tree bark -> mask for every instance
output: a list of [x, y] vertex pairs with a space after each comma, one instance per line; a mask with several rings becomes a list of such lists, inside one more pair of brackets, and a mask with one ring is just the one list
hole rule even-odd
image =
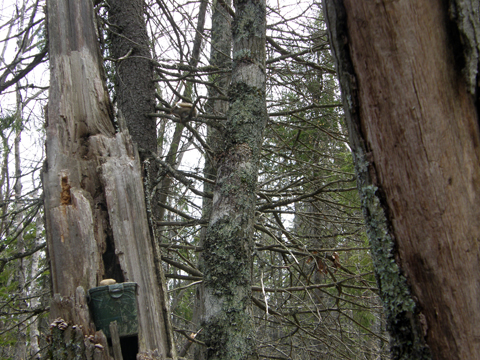
[[[156, 185], [152, 182], [157, 178], [158, 165], [153, 161], [148, 160], [152, 154], [157, 154], [156, 118], [148, 116], [155, 110], [155, 94], [153, 66], [144, 14], [144, 8], [145, 4], [143, 0], [112, 0], [108, 9], [109, 20], [112, 25], [109, 29], [109, 36], [110, 40], [109, 49], [113, 57], [118, 59], [115, 63], [115, 91], [117, 107], [120, 115], [125, 119], [126, 126], [135, 145], [139, 148], [142, 162], [144, 167], [141, 171], [145, 180], [143, 183], [145, 192], [148, 212], [143, 215], [149, 217], [149, 227], [155, 262], [151, 264], [156, 271], [156, 283], [151, 283], [161, 300], [160, 304], [162, 308], [162, 321], [156, 325], [159, 330], [159, 338], [163, 342], [162, 348], [166, 349], [174, 357], [176, 353], [172, 325], [170, 321], [167, 291], [161, 260], [161, 254], [155, 243], [159, 237], [156, 222], [161, 216], [163, 210], [159, 205], [161, 193], [153, 191]], [[142, 184], [142, 178], [138, 178], [139, 184]]]
[[[138, 333], [139, 352], [144, 355], [166, 357], [168, 352], [160, 325], [163, 321], [162, 298], [156, 283], [152, 244], [147, 221], [139, 158], [127, 130], [115, 134], [110, 103], [106, 89], [95, 30], [92, 2], [88, 0], [78, 1], [52, 0], [47, 2], [49, 47], [51, 74], [46, 130], [47, 158], [42, 176], [45, 195], [45, 213], [48, 247], [54, 296], [51, 307], [51, 318], [56, 320], [53, 327], [53, 353], [64, 354], [70, 359], [73, 353], [79, 358], [109, 358], [102, 336], [95, 330], [85, 298], [87, 290], [96, 286], [105, 277], [114, 277], [118, 282], [131, 281], [138, 283]], [[100, 355], [101, 346], [97, 346], [92, 353], [88, 338], [90, 334], [104, 349]]]
[[144, 18], [144, 0], [114, 0], [109, 2], [108, 15], [109, 21], [112, 25], [109, 29], [110, 46], [111, 56], [116, 59], [120, 59], [115, 62], [115, 92], [117, 107], [121, 110], [134, 143], [146, 150], [157, 153], [156, 119], [147, 115], [154, 112], [155, 104], [155, 91], [153, 79], [153, 65], [150, 52], [149, 41]]
[[253, 238], [253, 230], [256, 198], [255, 194], [258, 172], [258, 163], [267, 116], [265, 97], [265, 26], [266, 6], [265, 1], [234, 1], [236, 12], [232, 28], [233, 40], [233, 65], [232, 80], [229, 90], [230, 105], [227, 115], [225, 138], [225, 147], [218, 162], [217, 180], [214, 191], [211, 214], [204, 245], [205, 325], [205, 341], [208, 347], [207, 359], [250, 359], [256, 356], [253, 323], [250, 315]]
[[[231, 78], [231, 67], [232, 35], [231, 28], [232, 18], [223, 5], [216, 1], [213, 5], [210, 61], [210, 65], [224, 70], [225, 72], [212, 77], [213, 86], [209, 87], [208, 92], [209, 100], [206, 105], [207, 112], [216, 116], [226, 116], [228, 108], [228, 101], [218, 99], [227, 95], [229, 85]], [[204, 168], [203, 172], [205, 178], [210, 180], [215, 181], [217, 176], [217, 160], [222, 152], [222, 148], [224, 143], [224, 137], [222, 132], [211, 126], [207, 126], [207, 135], [206, 142], [208, 146], [205, 156]], [[205, 314], [204, 301], [204, 286], [202, 282], [196, 288], [196, 294], [194, 314], [194, 322], [198, 323], [202, 322]], [[212, 199], [204, 197], [202, 207], [202, 218], [209, 219], [212, 211]], [[203, 346], [195, 345], [194, 356], [195, 360], [204, 360], [207, 355], [207, 349]], [[203, 188], [203, 193], [213, 193], [214, 189], [214, 185], [209, 182], [205, 182]], [[206, 234], [206, 228], [202, 226], [200, 237], [199, 247], [203, 247]], [[198, 267], [201, 272], [204, 272], [203, 256], [200, 252], [198, 263]], [[231, 0], [225, 0], [226, 6], [231, 6]], [[216, 125], [220, 125], [220, 120]], [[200, 334], [201, 339], [204, 334]]]
[[[14, 188], [15, 192], [15, 206], [18, 213], [15, 217], [14, 226], [19, 232], [23, 225], [23, 214], [21, 210], [22, 186], [22, 175], [20, 149], [21, 136], [23, 125], [23, 108], [19, 85], [17, 84], [16, 89], [17, 107], [16, 116], [14, 147], [15, 169], [15, 177], [16, 179]], [[17, 341], [15, 345], [15, 357], [19, 359], [26, 359], [27, 350], [26, 346], [27, 338], [26, 318], [26, 315], [19, 315], [19, 322], [17, 334]], [[26, 259], [22, 258], [17, 260], [16, 280], [18, 284], [18, 293], [20, 298], [28, 298], [26, 285], [27, 279], [27, 266]], [[25, 241], [23, 231], [21, 231], [17, 237], [17, 253], [25, 253]], [[17, 307], [22, 310], [27, 309], [27, 304], [26, 300], [19, 300]]]
[[477, 108], [478, 35], [479, 31], [478, 2], [389, 1], [368, 2], [325, 0], [325, 11], [338, 70], [361, 196], [379, 284], [393, 341], [392, 352], [395, 359], [459, 359], [476, 358], [480, 352], [479, 308], [480, 284], [479, 277], [480, 269], [478, 241], [480, 234], [478, 223], [480, 216], [480, 135]]

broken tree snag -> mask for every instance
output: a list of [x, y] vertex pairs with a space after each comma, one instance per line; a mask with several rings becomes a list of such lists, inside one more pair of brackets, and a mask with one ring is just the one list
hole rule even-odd
[[[457, 7], [453, 17], [447, 3], [422, 0], [398, 1], [383, 1], [325, 0], [326, 15], [336, 58], [359, 182], [359, 187], [371, 241], [377, 275], [387, 311], [391, 311], [389, 321], [390, 330], [396, 346], [395, 358], [408, 358], [413, 350], [409, 344], [418, 343], [416, 358], [426, 358], [428, 354], [422, 351], [421, 341], [425, 339], [433, 358], [458, 359], [476, 358], [480, 352], [480, 338], [478, 300], [480, 295], [479, 228], [480, 208], [480, 136], [476, 99], [472, 91], [472, 80], [478, 68], [478, 46], [470, 35], [479, 32], [478, 3], [471, 1], [452, 1]], [[411, 290], [410, 296], [399, 276], [395, 272], [405, 275]]]
[[167, 357], [168, 351], [166, 344], [166, 334], [164, 314], [162, 308], [163, 300], [156, 278], [152, 244], [146, 215], [146, 211], [142, 181], [140, 161], [137, 153], [132, 145], [132, 141], [127, 132], [117, 134], [115, 138], [107, 138], [103, 136], [92, 137], [91, 143], [98, 151], [98, 156], [104, 156], [101, 167], [101, 174], [105, 189], [105, 195], [109, 216], [109, 220], [115, 242], [115, 250], [123, 272], [124, 280], [138, 283], [138, 295], [139, 347], [141, 352], [150, 349], [157, 349], [158, 355]]
[[[104, 277], [115, 277], [117, 281], [130, 281], [138, 283], [139, 352], [143, 354], [156, 354], [163, 359], [167, 357], [162, 300], [156, 278], [151, 239], [148, 227], [139, 159], [127, 131], [115, 134], [110, 111], [111, 107], [104, 83], [93, 22], [92, 2], [88, 0], [69, 1], [65, 0], [51, 0], [47, 2], [51, 73], [46, 145], [47, 151], [47, 161], [42, 175], [45, 194], [45, 213], [54, 297], [52, 304], [52, 316], [64, 319], [68, 326], [77, 326], [86, 335], [94, 335], [95, 330], [88, 308], [80, 295], [97, 285]], [[88, 346], [83, 351], [88, 359]]]
[[[105, 202], [98, 190], [102, 187], [96, 171], [98, 159], [89, 158], [88, 137], [93, 134], [114, 135], [114, 129], [109, 110], [111, 106], [104, 86], [93, 25], [93, 11], [91, 1], [72, 1], [52, 0], [47, 3], [50, 65], [51, 73], [46, 134], [46, 165], [42, 174], [45, 196], [45, 209], [48, 249], [50, 257], [53, 291], [63, 297], [74, 300], [77, 287], [81, 286], [86, 289], [96, 286], [97, 280], [103, 276], [103, 265], [99, 251], [105, 241], [105, 234], [98, 233], [96, 229], [101, 228], [106, 219], [99, 218], [98, 204]], [[87, 313], [83, 318], [85, 323], [77, 324], [88, 328], [90, 319]]]
[[51, 333], [50, 337], [51, 343], [50, 359], [71, 359], [94, 360], [113, 360], [109, 355], [107, 340], [101, 331], [94, 335], [86, 336], [79, 325], [69, 325], [63, 318], [57, 318], [49, 324]]

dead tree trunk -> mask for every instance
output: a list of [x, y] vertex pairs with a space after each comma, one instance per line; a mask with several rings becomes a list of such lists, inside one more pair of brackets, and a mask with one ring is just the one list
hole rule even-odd
[[[47, 238], [54, 297], [51, 308], [51, 317], [64, 319], [55, 322], [53, 354], [74, 354], [80, 358], [108, 358], [108, 352], [101, 353], [100, 345], [93, 349], [83, 335], [95, 335], [95, 329], [86, 304], [85, 295], [87, 290], [98, 285], [104, 277], [115, 278], [117, 282], [131, 281], [138, 283], [138, 339], [139, 353], [167, 357], [166, 336], [157, 325], [163, 323], [162, 298], [156, 282], [152, 247], [146, 214], [139, 159], [128, 133], [125, 129], [115, 135], [111, 106], [106, 90], [95, 31], [92, 4], [90, 0], [73, 1], [51, 0], [47, 3], [50, 65], [51, 69], [50, 93], [47, 116], [47, 156], [43, 176]], [[92, 340], [105, 344], [98, 334]]]
[[478, 79], [480, 19], [478, 15], [480, 5], [475, 1], [383, 1], [325, 0], [325, 11], [338, 69], [362, 202], [378, 280], [393, 341], [392, 352], [395, 359], [474, 359], [480, 352], [480, 313], [478, 303], [480, 292], [480, 253], [478, 243], [480, 236], [480, 165], [480, 136], [478, 114]]

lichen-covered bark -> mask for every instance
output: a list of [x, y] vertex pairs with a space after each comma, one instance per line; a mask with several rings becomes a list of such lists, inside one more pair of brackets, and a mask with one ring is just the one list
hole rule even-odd
[[449, 14], [450, 18], [455, 24], [455, 31], [458, 31], [459, 39], [457, 46], [461, 45], [459, 50], [462, 54], [464, 64], [462, 69], [466, 80], [468, 84], [468, 90], [474, 95], [478, 86], [477, 81], [479, 68], [478, 67], [480, 59], [480, 2], [476, 1], [462, 0], [449, 0]]
[[[231, 24], [232, 20], [225, 8], [217, 0], [214, 4], [212, 19], [210, 65], [224, 70], [224, 73], [220, 73], [212, 76], [211, 81], [215, 84], [209, 88], [208, 93], [210, 99], [206, 105], [207, 112], [216, 116], [226, 116], [228, 108], [228, 102], [219, 98], [227, 95], [231, 76], [231, 57], [232, 45]], [[222, 132], [215, 127], [207, 127], [207, 137], [206, 142], [210, 150], [206, 152], [205, 156], [204, 171], [204, 177], [215, 182], [217, 175], [217, 162], [216, 160], [221, 153], [224, 142], [224, 138]], [[194, 316], [194, 321], [200, 323], [204, 317], [205, 311], [203, 299], [204, 297], [204, 288], [203, 283], [196, 288], [196, 298]], [[209, 219], [212, 211], [212, 198], [203, 198], [202, 213], [203, 218]], [[195, 346], [194, 358], [197, 360], [202, 360], [206, 359], [206, 348], [202, 346]], [[215, 187], [210, 183], [205, 181], [203, 189], [204, 193], [213, 193]], [[202, 227], [200, 238], [200, 246], [203, 246], [206, 233], [206, 229]], [[198, 265], [200, 271], [204, 272], [203, 255], [200, 255]], [[230, 0], [224, 1], [228, 6], [232, 5]], [[220, 127], [221, 121], [216, 123]], [[201, 339], [204, 334], [200, 334]]]
[[[480, 237], [478, 200], [480, 196], [480, 146], [476, 98], [470, 94], [478, 65], [475, 34], [478, 29], [478, 2], [456, 1], [461, 16], [449, 13], [447, 2], [411, 1], [386, 1], [368, 2], [324, 0], [324, 8], [337, 65], [361, 197], [378, 281], [392, 339], [392, 354], [395, 359], [464, 359], [478, 356], [480, 346], [478, 324], [480, 317], [476, 300], [480, 294], [478, 241]], [[469, 25], [473, 31], [466, 31]]]
[[415, 304], [405, 277], [395, 261], [395, 248], [394, 235], [391, 230], [391, 226], [382, 203], [382, 195], [375, 182], [376, 174], [361, 128], [361, 123], [359, 109], [358, 88], [348, 46], [348, 42], [342, 39], [348, 38], [345, 9], [340, 1], [324, 1], [324, 9], [330, 37], [335, 57], [342, 92], [345, 112], [357, 178], [357, 185], [362, 203], [362, 207], [367, 227], [367, 234], [370, 242], [377, 280], [387, 319], [387, 327], [391, 337], [391, 351], [393, 359], [430, 359], [429, 350], [425, 343]]
[[236, 12], [233, 24], [233, 68], [232, 79], [229, 91], [230, 105], [227, 115], [225, 135], [225, 147], [218, 162], [217, 181], [215, 187], [210, 220], [204, 245], [204, 263], [205, 305], [204, 338], [208, 348], [207, 359], [249, 359], [255, 357], [255, 346], [253, 326], [250, 310], [251, 302], [251, 259], [253, 248], [253, 232], [258, 163], [267, 116], [265, 98], [265, 1], [234, 1]]

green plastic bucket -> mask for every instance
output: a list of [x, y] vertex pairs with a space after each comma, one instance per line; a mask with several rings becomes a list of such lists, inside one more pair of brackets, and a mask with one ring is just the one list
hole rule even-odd
[[117, 328], [120, 337], [133, 336], [138, 334], [137, 306], [136, 303], [136, 292], [137, 284], [131, 282], [96, 287], [89, 290], [90, 301], [89, 304], [92, 311], [94, 320], [97, 330], [102, 330], [107, 338], [111, 337], [109, 326], [110, 322], [117, 321]]

